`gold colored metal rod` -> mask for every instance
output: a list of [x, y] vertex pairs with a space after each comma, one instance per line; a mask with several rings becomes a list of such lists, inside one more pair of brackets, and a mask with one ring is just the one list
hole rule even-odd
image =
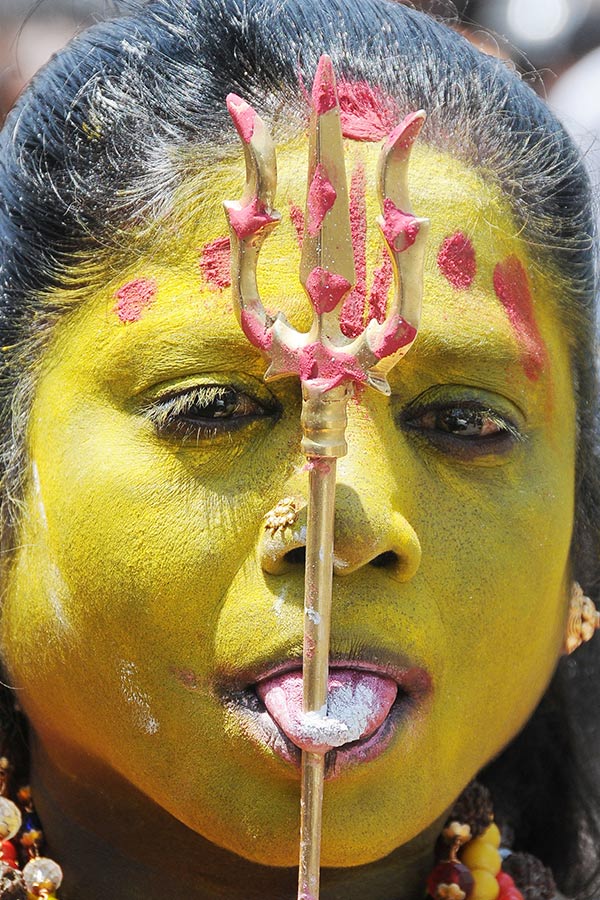
[[[309, 457], [309, 485], [305, 582], [303, 676], [303, 712], [326, 715], [328, 681], [333, 569], [336, 463], [336, 457]], [[302, 752], [299, 891], [299, 900], [319, 900], [319, 884], [324, 765], [324, 754]]]

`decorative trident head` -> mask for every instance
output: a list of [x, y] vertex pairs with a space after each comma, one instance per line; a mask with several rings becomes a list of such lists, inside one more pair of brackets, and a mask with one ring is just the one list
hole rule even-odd
[[381, 213], [377, 220], [393, 265], [394, 293], [384, 321], [370, 320], [361, 335], [351, 340], [341, 332], [340, 317], [343, 301], [354, 285], [355, 275], [342, 130], [335, 78], [330, 57], [321, 56], [313, 85], [309, 151], [308, 190], [300, 272], [300, 280], [314, 309], [312, 328], [303, 334], [292, 327], [281, 312], [271, 317], [260, 300], [256, 276], [258, 257], [262, 244], [281, 218], [274, 206], [277, 176], [275, 147], [264, 122], [244, 100], [231, 93], [227, 98], [228, 109], [244, 146], [246, 165], [246, 186], [241, 200], [224, 203], [230, 227], [232, 258], [232, 290], [237, 313], [244, 334], [271, 359], [266, 379], [297, 374], [305, 388], [323, 393], [347, 382], [366, 383], [389, 395], [390, 389], [385, 375], [414, 342], [420, 318], [424, 253], [429, 221], [412, 215], [408, 193], [408, 166], [411, 148], [423, 125], [425, 113], [421, 111], [410, 114], [386, 139], [379, 158], [377, 179]]

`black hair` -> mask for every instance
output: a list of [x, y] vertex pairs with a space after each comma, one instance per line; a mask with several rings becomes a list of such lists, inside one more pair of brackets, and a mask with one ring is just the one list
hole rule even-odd
[[[55, 322], [72, 304], [56, 304], [53, 288], [78, 300], [77, 272], [85, 260], [120, 251], [124, 236], [168, 214], [173, 194], [193, 170], [194, 160], [237, 150], [237, 138], [225, 108], [224, 96], [232, 90], [255, 104], [277, 135], [301, 128], [307, 110], [301, 84], [309, 84], [321, 53], [328, 52], [340, 77], [366, 81], [394, 99], [401, 113], [424, 107], [429, 115], [423, 139], [472, 165], [503, 188], [528, 243], [533, 265], [557, 274], [557, 308], [570, 349], [578, 413], [578, 449], [576, 473], [576, 521], [572, 545], [573, 575], [593, 597], [600, 589], [600, 481], [596, 427], [598, 420], [594, 343], [595, 271], [590, 187], [579, 157], [568, 136], [538, 97], [501, 60], [479, 53], [466, 40], [430, 17], [388, 0], [154, 0], [124, 17], [96, 26], [77, 38], [42, 71], [8, 118], [0, 143], [0, 326], [3, 347], [0, 365], [0, 432], [4, 495], [5, 548], [19, 513], [28, 403], [35, 385], [36, 362]], [[588, 700], [589, 685], [599, 684], [598, 652], [591, 646], [560, 664], [551, 687], [524, 731], [482, 775], [493, 791], [499, 815], [515, 830], [515, 848], [533, 852], [552, 868], [565, 889], [590, 898], [600, 889], [597, 849], [600, 842], [600, 772], [590, 759], [599, 743], [600, 704]]]

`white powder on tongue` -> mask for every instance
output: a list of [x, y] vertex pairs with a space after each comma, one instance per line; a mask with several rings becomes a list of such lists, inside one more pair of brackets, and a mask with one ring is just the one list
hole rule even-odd
[[326, 706], [321, 710], [302, 714], [298, 723], [298, 737], [303, 744], [326, 745], [328, 749], [336, 748], [360, 739], [366, 730], [372, 713], [374, 703], [373, 692], [367, 685], [359, 684], [355, 686], [348, 684], [340, 687], [331, 695]]

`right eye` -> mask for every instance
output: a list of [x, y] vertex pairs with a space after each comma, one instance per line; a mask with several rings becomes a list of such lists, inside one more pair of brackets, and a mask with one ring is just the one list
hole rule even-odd
[[214, 439], [220, 435], [237, 431], [260, 418], [279, 415], [279, 407], [272, 397], [270, 401], [260, 400], [244, 390], [230, 384], [208, 384], [194, 386], [188, 389], [158, 397], [144, 409], [144, 414], [152, 422], [158, 434], [169, 434], [187, 438], [193, 438], [197, 441]]

